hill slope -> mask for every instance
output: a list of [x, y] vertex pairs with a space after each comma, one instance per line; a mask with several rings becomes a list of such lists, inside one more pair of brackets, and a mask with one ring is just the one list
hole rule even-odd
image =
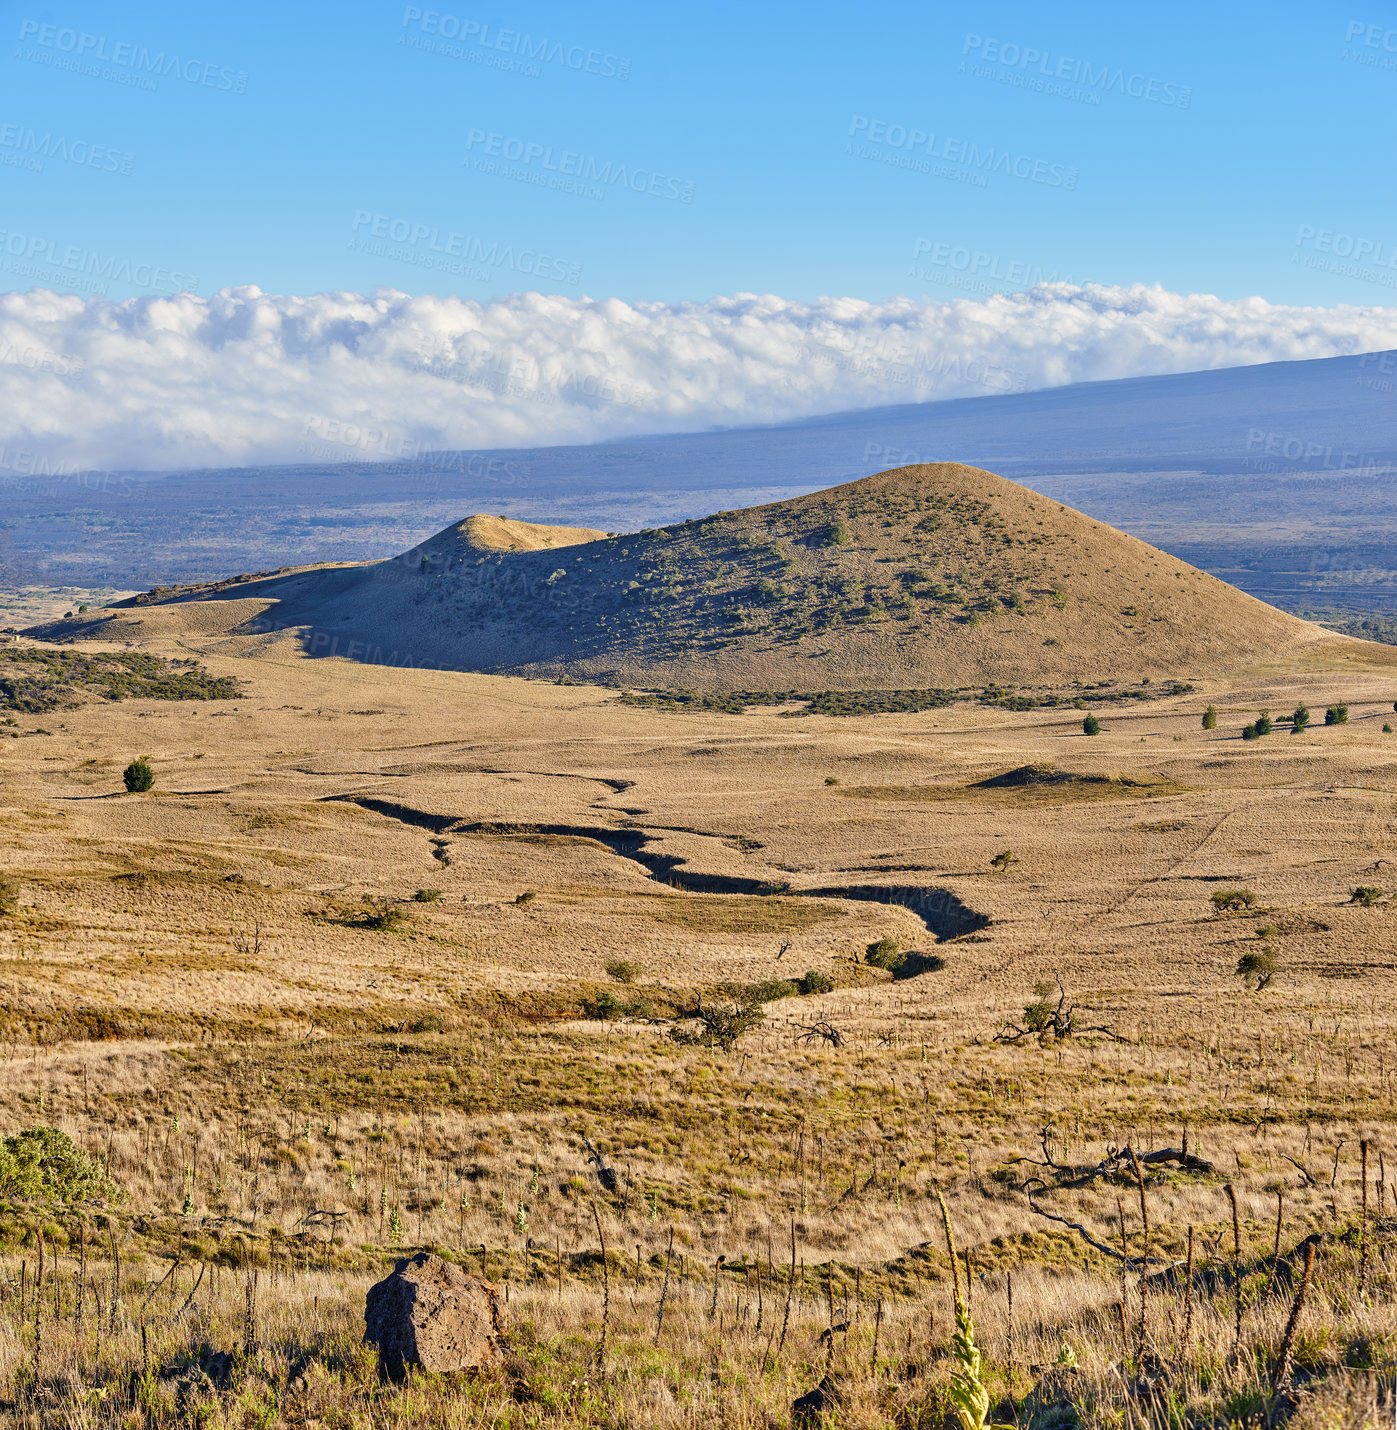
[[[390, 562], [279, 574], [216, 591], [138, 608], [148, 630], [218, 627], [213, 607], [227, 606], [223, 629], [254, 633], [294, 629], [308, 652], [362, 660], [703, 690], [844, 690], [1049, 684], [1222, 674], [1324, 638], [1324, 633], [1112, 528], [988, 472], [955, 463], [904, 467], [791, 500], [619, 537], [509, 522], [510, 550], [485, 549], [479, 526], [462, 522]], [[97, 625], [91, 635], [123, 634]]]

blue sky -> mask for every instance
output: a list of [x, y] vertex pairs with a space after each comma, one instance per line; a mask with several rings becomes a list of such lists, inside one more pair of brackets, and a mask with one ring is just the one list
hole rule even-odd
[[1380, 4], [1091, 5], [657, 6], [500, 5], [449, 0], [443, 9], [359, 0], [333, 5], [147, 3], [130, 8], [20, 2], [8, 9], [0, 122], [1, 288], [31, 287], [57, 248], [122, 259], [108, 296], [253, 284], [273, 294], [392, 288], [482, 299], [519, 290], [672, 303], [746, 291], [805, 301], [821, 295], [979, 297], [1053, 277], [1308, 304], [1388, 305], [1397, 282], [1397, 198], [1390, 119], [1397, 105], [1397, 13]]

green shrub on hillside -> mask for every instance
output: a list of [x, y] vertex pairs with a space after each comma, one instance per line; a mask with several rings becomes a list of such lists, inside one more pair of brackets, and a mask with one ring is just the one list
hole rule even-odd
[[54, 1200], [66, 1202], [116, 1196], [117, 1191], [98, 1162], [80, 1150], [66, 1133], [52, 1127], [41, 1126], [25, 1130], [0, 1142], [0, 1197], [21, 1200]]

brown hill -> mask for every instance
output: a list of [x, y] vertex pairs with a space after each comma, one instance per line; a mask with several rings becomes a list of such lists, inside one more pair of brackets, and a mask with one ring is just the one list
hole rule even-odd
[[218, 622], [207, 606], [225, 604], [228, 631], [295, 630], [308, 651], [362, 660], [709, 691], [849, 690], [1048, 685], [1224, 674], [1330, 636], [1128, 535], [988, 472], [957, 463], [904, 467], [800, 498], [622, 536], [487, 517], [470, 517], [391, 561], [361, 566], [307, 569], [180, 597], [184, 613], [146, 603], [139, 612], [153, 635], [162, 609], [207, 631]]

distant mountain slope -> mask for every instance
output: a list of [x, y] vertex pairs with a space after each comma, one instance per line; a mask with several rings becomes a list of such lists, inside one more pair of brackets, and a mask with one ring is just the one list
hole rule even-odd
[[[1141, 542], [989, 472], [955, 463], [899, 468], [815, 494], [628, 535], [538, 549], [521, 549], [539, 538], [519, 531], [520, 548], [488, 552], [463, 537], [468, 520], [388, 562], [279, 575], [135, 610], [153, 633], [164, 620], [208, 631], [210, 607], [228, 605], [227, 630], [295, 630], [309, 652], [488, 671], [704, 690], [847, 690], [1045, 684], [1221, 674], [1319, 639], [1318, 631]], [[110, 628], [86, 633], [119, 635], [121, 615]]]
[[184, 473], [42, 477], [0, 483], [8, 564], [50, 583], [104, 581], [126, 588], [320, 560], [372, 560], [403, 549], [469, 510], [623, 530], [822, 488], [894, 466], [957, 459], [999, 471], [1260, 591], [1315, 603], [1334, 598], [1309, 591], [1315, 544], [1323, 550], [1322, 580], [1332, 586], [1344, 569], [1368, 572], [1355, 597], [1374, 590], [1372, 573], [1397, 571], [1397, 480], [1397, 352], [1088, 383], [1033, 392], [868, 409], [783, 425], [645, 438], [583, 446], [431, 454], [411, 462], [336, 462], [332, 448], [302, 466]]

